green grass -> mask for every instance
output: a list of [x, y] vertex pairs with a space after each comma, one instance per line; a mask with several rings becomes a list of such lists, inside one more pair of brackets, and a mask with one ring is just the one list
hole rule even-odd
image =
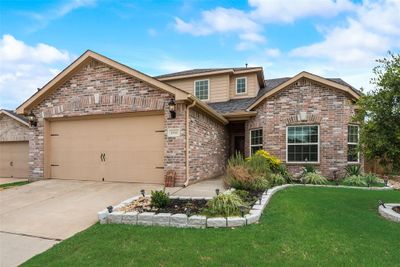
[[0, 188], [6, 189], [9, 188], [17, 186], [21, 186], [30, 183], [27, 181], [19, 181], [21, 182], [17, 182], [2, 184], [0, 184]]
[[[382, 182], [376, 182], [378, 183], [374, 183], [369, 186], [371, 187], [385, 187], [385, 184]], [[327, 186], [328, 185], [336, 185], [336, 182], [334, 181], [328, 180]], [[349, 185], [344, 184], [343, 181], [340, 181], [339, 185], [349, 186]], [[358, 187], [366, 187], [368, 186], [363, 186], [351, 185], [351, 186]]]
[[50, 249], [46, 252], [31, 259], [23, 266], [400, 266], [400, 224], [384, 220], [377, 212], [377, 200], [388, 202], [400, 202], [400, 191], [375, 191], [351, 189], [295, 187], [283, 190], [274, 196], [262, 217], [260, 224], [234, 229], [182, 229], [120, 225], [103, 225], [97, 224]]

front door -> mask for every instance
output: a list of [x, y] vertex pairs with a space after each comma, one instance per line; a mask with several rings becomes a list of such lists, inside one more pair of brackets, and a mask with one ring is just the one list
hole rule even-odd
[[244, 145], [245, 137], [243, 136], [234, 136], [234, 154], [238, 153], [242, 153], [240, 154], [244, 155]]

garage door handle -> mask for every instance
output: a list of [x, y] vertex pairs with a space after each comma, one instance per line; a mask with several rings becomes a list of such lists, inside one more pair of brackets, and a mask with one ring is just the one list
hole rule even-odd
[[106, 153], [101, 153], [100, 158], [102, 162], [105, 162], [106, 161], [105, 154]]
[[11, 161], [10, 164], [10, 166], [13, 166], [13, 161]]

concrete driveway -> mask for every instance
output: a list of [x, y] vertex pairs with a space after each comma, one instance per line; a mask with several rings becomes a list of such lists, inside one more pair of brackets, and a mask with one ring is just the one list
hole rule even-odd
[[[97, 222], [97, 212], [110, 205], [115, 205], [128, 198], [138, 194], [141, 189], [150, 190], [162, 189], [162, 185], [126, 183], [119, 183], [61, 180], [50, 179], [36, 182], [22, 186], [0, 191], [0, 266], [17, 266], [33, 256], [46, 250], [55, 244], [87, 228]], [[172, 193], [179, 188], [168, 190]]]

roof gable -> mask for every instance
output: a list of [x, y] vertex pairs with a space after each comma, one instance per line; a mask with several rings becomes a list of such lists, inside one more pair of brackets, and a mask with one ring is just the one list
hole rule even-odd
[[102, 63], [110, 66], [116, 69], [134, 77], [154, 87], [175, 95], [176, 100], [186, 100], [190, 94], [182, 90], [157, 80], [157, 79], [151, 77], [131, 68], [92, 51], [88, 50], [66, 68], [59, 74], [45, 85], [42, 89], [37, 92], [22, 104], [16, 110], [18, 114], [25, 114], [44, 99], [67, 80], [83, 66], [92, 59], [94, 59]]
[[29, 127], [29, 123], [27, 119], [24, 117], [13, 112], [14, 111], [6, 110], [0, 110], [0, 115], [2, 115], [7, 116], [21, 124], [25, 125], [25, 126]]
[[331, 79], [327, 79], [304, 71], [289, 79], [285, 78], [284, 77], [285, 81], [281, 80], [279, 84], [275, 87], [268, 90], [263, 94], [252, 104], [247, 108], [248, 112], [256, 107], [267, 98], [277, 93], [302, 78], [306, 78], [333, 88], [343, 91], [347, 93], [355, 99], [357, 99], [360, 97], [360, 93], [343, 81], [341, 82]]

